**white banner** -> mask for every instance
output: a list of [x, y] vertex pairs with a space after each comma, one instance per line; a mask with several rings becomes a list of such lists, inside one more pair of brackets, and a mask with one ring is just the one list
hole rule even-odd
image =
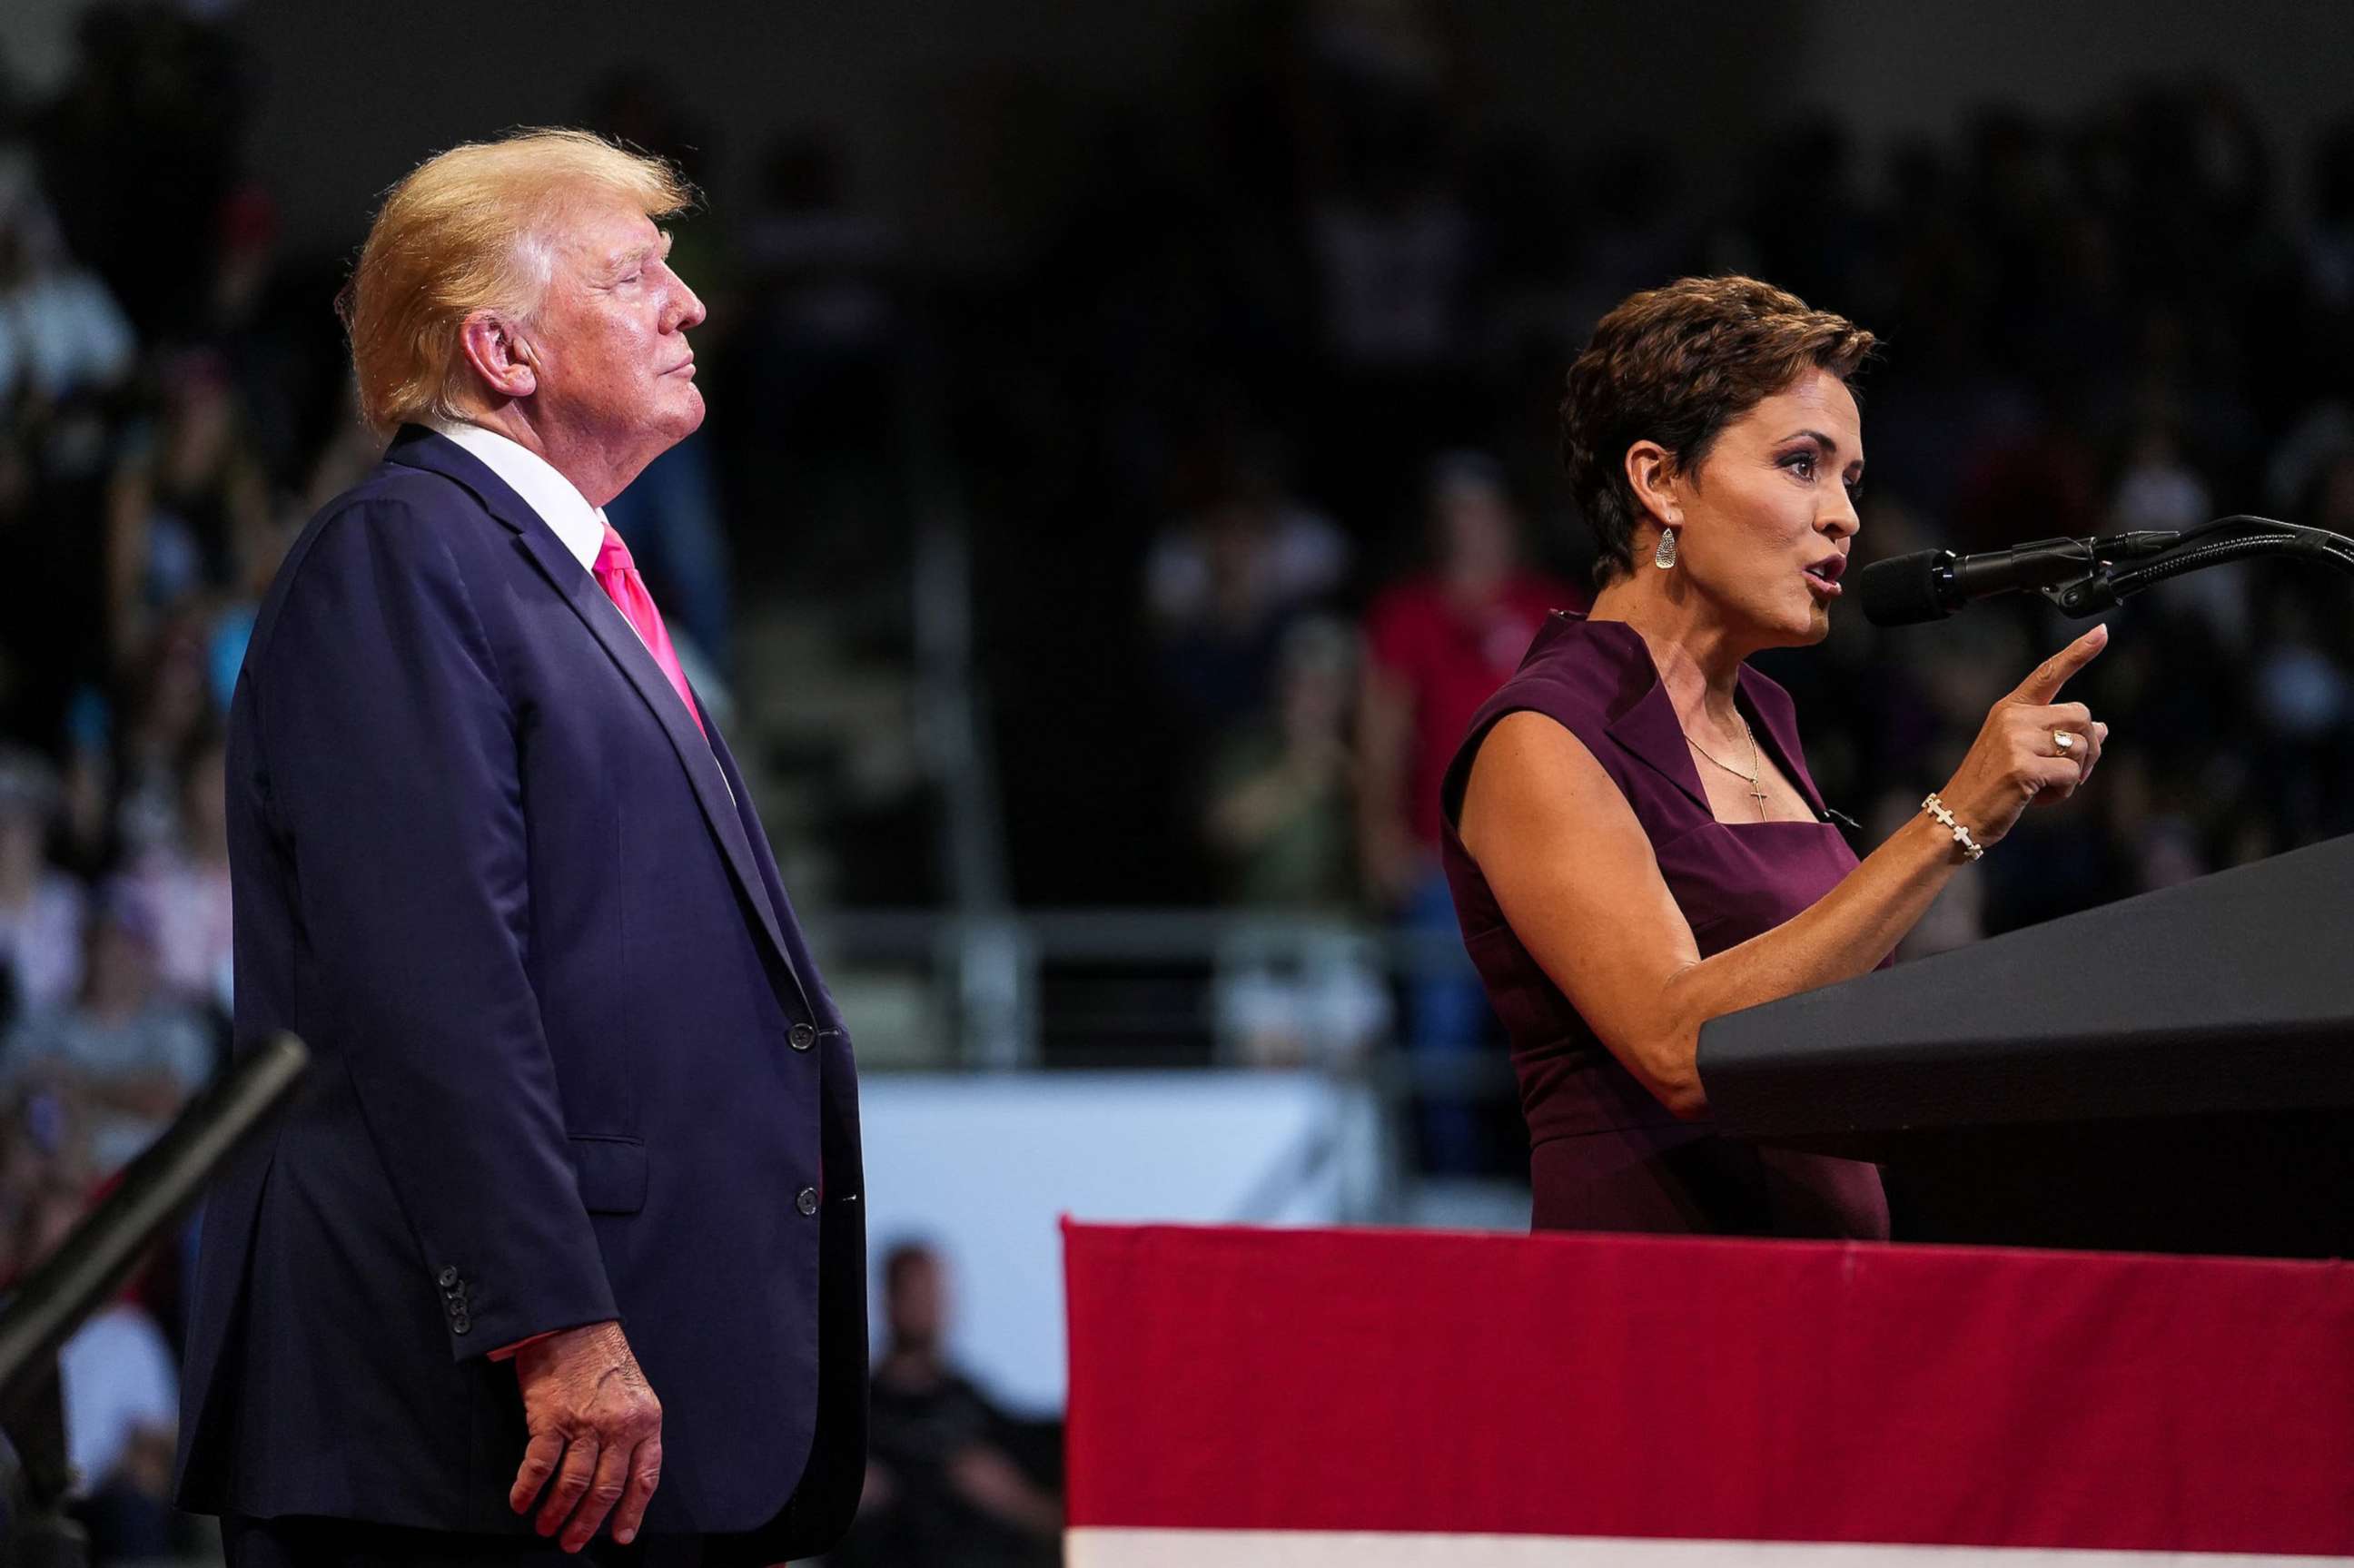
[[1922, 1568], [2143, 1568], [2169, 1564], [2193, 1568], [2278, 1568], [2285, 1564], [2354, 1563], [2354, 1558], [2232, 1553], [2150, 1552], [2122, 1551], [1400, 1532], [1083, 1528], [1066, 1533], [1066, 1568], [1873, 1568], [1883, 1563]]

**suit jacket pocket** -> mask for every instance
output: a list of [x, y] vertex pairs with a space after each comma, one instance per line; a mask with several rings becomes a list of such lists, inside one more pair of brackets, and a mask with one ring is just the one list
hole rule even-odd
[[648, 1181], [646, 1151], [642, 1139], [614, 1136], [573, 1136], [569, 1140], [579, 1195], [586, 1209], [592, 1213], [635, 1213], [644, 1205]]

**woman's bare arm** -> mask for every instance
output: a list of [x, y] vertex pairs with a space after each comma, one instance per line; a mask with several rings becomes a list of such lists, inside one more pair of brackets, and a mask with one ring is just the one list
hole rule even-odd
[[[1918, 920], [1962, 862], [1955, 839], [1925, 814], [1914, 817], [1819, 901], [1786, 923], [1703, 960], [1631, 808], [1601, 765], [1570, 732], [1543, 714], [1511, 713], [1490, 729], [1476, 757], [1460, 813], [1459, 832], [1517, 937], [1617, 1060], [1679, 1117], [1698, 1116], [1706, 1106], [1695, 1063], [1700, 1027], [1710, 1019], [1869, 971]], [[2031, 800], [2063, 798], [2090, 772], [2105, 732], [2079, 704], [2052, 705], [2061, 683], [2104, 645], [2099, 628], [2037, 670], [1997, 707], [1944, 795], [1983, 843], [1997, 842]], [[2060, 727], [2084, 735], [2084, 762], [2053, 754], [2049, 736]]]

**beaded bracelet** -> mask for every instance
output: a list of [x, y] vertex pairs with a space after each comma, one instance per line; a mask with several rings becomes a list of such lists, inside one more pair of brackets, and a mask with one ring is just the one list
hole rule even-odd
[[1958, 821], [1934, 790], [1923, 800], [1923, 808], [1950, 832], [1960, 847], [1967, 862], [1976, 862], [1983, 856], [1984, 849], [1974, 839], [1967, 826]]

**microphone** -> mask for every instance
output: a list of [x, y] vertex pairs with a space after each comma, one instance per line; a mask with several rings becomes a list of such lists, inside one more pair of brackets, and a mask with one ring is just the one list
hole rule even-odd
[[2088, 574], [2099, 567], [2097, 546], [2109, 541], [2063, 537], [2033, 542], [2002, 550], [1961, 556], [1944, 550], [1919, 551], [1873, 563], [1863, 569], [1858, 580], [1860, 602], [1866, 619], [1876, 626], [1895, 627], [1945, 619], [1971, 600], [2002, 593], [2055, 587]]

